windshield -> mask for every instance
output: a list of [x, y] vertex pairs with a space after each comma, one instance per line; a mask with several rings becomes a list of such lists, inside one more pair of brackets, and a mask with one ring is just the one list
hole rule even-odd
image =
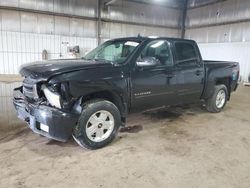
[[136, 41], [126, 40], [118, 40], [116, 41], [108, 41], [99, 46], [87, 54], [84, 58], [84, 59], [91, 60], [101, 60], [114, 63], [117, 64], [123, 63], [127, 58], [134, 50], [139, 44], [140, 43]]

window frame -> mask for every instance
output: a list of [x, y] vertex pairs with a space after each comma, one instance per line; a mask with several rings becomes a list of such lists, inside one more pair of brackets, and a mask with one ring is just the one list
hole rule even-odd
[[152, 68], [149, 69], [160, 68], [164, 68], [164, 69], [169, 67], [173, 67], [175, 65], [174, 60], [174, 55], [171, 49], [171, 42], [166, 39], [156, 39], [154, 40], [149, 41], [146, 45], [145, 43], [145, 45], [140, 52], [137, 58], [136, 57], [136, 61], [138, 61], [142, 53], [151, 43], [155, 42], [164, 41], [164, 42], [168, 48], [170, 57], [171, 65], [158, 65]]
[[[196, 61], [195, 65], [200, 66], [201, 64], [201, 60], [199, 52], [197, 49], [197, 46], [193, 44], [195, 43], [188, 41], [174, 41], [175, 57], [175, 64], [183, 64], [184, 67], [185, 62], [194, 61]], [[176, 46], [176, 43], [183, 43], [181, 44], [185, 43], [191, 45], [194, 49], [194, 53], [195, 51], [196, 56], [195, 58], [191, 58], [182, 60], [178, 60], [177, 50]]]

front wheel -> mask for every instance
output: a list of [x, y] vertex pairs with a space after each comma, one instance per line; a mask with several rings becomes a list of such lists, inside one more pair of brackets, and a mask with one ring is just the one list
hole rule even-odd
[[117, 107], [112, 103], [108, 101], [99, 99], [101, 100], [93, 100], [86, 103], [83, 108], [81, 115], [77, 124], [73, 131], [73, 137], [80, 146], [85, 147], [89, 149], [97, 149], [105, 146], [112, 142], [118, 132], [119, 128], [121, 124], [121, 120], [120, 113]]
[[226, 86], [224, 85], [216, 85], [214, 91], [213, 95], [206, 101], [206, 108], [209, 112], [216, 113], [220, 112], [225, 106], [227, 102], [228, 96], [228, 91]]

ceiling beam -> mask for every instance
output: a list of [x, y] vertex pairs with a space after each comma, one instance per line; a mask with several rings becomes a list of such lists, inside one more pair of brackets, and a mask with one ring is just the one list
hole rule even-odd
[[211, 27], [220, 26], [234, 24], [249, 22], [250, 22], [250, 18], [244, 18], [246, 19], [241, 19], [233, 21], [229, 21], [217, 23], [207, 24], [203, 25], [191, 26], [186, 27], [186, 29], [193, 29], [202, 28]]

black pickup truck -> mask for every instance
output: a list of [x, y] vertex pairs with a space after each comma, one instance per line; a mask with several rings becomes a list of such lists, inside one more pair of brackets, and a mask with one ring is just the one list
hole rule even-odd
[[43, 62], [37, 62], [21, 67], [20, 74], [24, 77], [23, 86], [14, 89], [14, 97], [13, 101], [19, 117], [27, 122], [29, 126], [34, 132], [59, 141], [67, 141], [72, 135], [79, 145], [92, 149], [100, 148], [110, 143], [118, 133], [119, 127], [125, 125], [127, 113], [165, 106], [172, 106], [198, 102], [203, 102], [209, 112], [220, 112], [230, 98], [231, 92], [237, 89], [239, 74], [239, 63], [233, 62], [203, 61], [195, 41], [171, 38], [132, 37], [109, 40], [96, 48], [81, 59], [70, 59], [51, 60]]

